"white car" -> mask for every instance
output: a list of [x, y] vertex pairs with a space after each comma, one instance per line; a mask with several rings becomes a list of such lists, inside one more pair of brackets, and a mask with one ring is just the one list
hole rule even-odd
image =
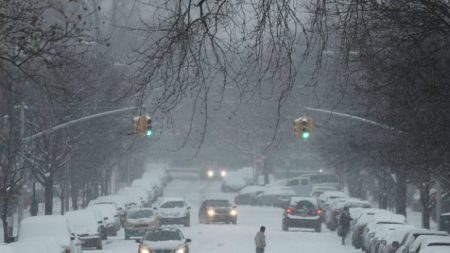
[[392, 214], [381, 214], [375, 215], [374, 220], [371, 222], [367, 223], [367, 224], [364, 229], [362, 237], [362, 245], [363, 250], [367, 251], [370, 250], [370, 242], [373, 238], [375, 235], [375, 228], [381, 224], [406, 224], [406, 220], [405, 216], [391, 213]]
[[386, 242], [386, 236], [387, 236], [394, 231], [401, 229], [413, 229], [414, 227], [410, 225], [400, 224], [378, 224], [374, 227], [373, 231], [374, 235], [373, 237], [369, 239], [369, 244], [368, 251], [371, 253], [378, 253], [380, 245], [381, 245], [383, 240], [385, 244]]
[[448, 236], [443, 236], [425, 235], [421, 235], [412, 243], [409, 249], [409, 253], [421, 253], [423, 249], [429, 248], [432, 250], [431, 248], [446, 248], [448, 253], [449, 251], [450, 253], [450, 237]]
[[342, 192], [338, 191], [326, 191], [321, 194], [320, 194], [318, 198], [319, 206], [324, 210], [330, 205], [333, 200], [340, 198], [348, 198], [348, 195]]
[[399, 247], [396, 252], [397, 253], [407, 253], [409, 252], [409, 248], [411, 245], [419, 236], [424, 235], [444, 236], [448, 236], [449, 235], [445, 232], [441, 231], [433, 231], [426, 229], [414, 229], [416, 230], [412, 230], [405, 234], [404, 238], [400, 241], [399, 242]]
[[190, 206], [188, 206], [184, 198], [178, 197], [163, 198], [158, 204], [158, 207], [154, 208], [158, 211], [159, 218], [162, 226], [163, 225], [180, 224], [189, 227], [190, 225]]
[[67, 253], [82, 253], [81, 244], [71, 233], [65, 217], [60, 215], [48, 215], [46, 216], [41, 216], [27, 217], [22, 220], [19, 226], [19, 229], [17, 237], [17, 242], [25, 242], [29, 240], [45, 238], [53, 238], [62, 249]]
[[190, 239], [186, 239], [180, 229], [174, 228], [162, 228], [160, 229], [150, 230], [145, 233], [142, 240], [137, 240], [141, 243], [138, 248], [138, 253], [164, 252], [179, 253], [189, 253], [189, 244], [191, 241]]
[[120, 228], [120, 216], [116, 208], [112, 205], [100, 204], [102, 205], [94, 205], [88, 206], [88, 209], [95, 209], [99, 210], [102, 214], [104, 218], [104, 222], [107, 235], [117, 236], [117, 232]]
[[395, 253], [396, 251], [400, 246], [400, 241], [404, 238], [407, 233], [415, 229], [414, 227], [408, 226], [403, 226], [393, 230], [386, 231], [384, 235], [382, 237], [378, 251], [378, 253]]
[[[57, 243], [55, 239], [50, 237], [39, 237], [41, 238], [36, 238], [32, 239], [24, 240], [20, 242], [16, 242], [9, 244], [10, 248], [12, 251], [10, 252], [19, 253], [27, 252], [40, 253], [63, 253], [67, 252], [65, 249], [61, 248], [61, 246]], [[0, 252], [4, 253], [3, 252], [3, 250], [0, 246]]]
[[102, 249], [102, 242], [101, 229], [98, 225], [98, 222], [95, 216], [92, 212], [85, 210], [78, 210], [76, 211], [66, 212], [65, 215], [71, 232], [75, 234], [82, 243], [83, 248], [95, 247], [97, 249]]

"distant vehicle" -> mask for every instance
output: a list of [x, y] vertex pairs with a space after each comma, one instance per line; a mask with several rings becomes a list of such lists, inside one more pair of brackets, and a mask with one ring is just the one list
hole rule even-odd
[[200, 223], [204, 223], [221, 222], [236, 224], [237, 220], [238, 213], [236, 207], [232, 207], [228, 200], [220, 199], [211, 199], [203, 201], [199, 210], [199, 219]]
[[172, 197], [170, 198], [164, 198], [159, 202], [159, 206], [154, 208], [158, 210], [158, 213], [161, 225], [178, 224], [185, 225], [183, 226], [190, 227], [190, 205], [189, 207], [183, 197]]
[[138, 249], [138, 253], [189, 253], [189, 245], [192, 239], [186, 239], [181, 230], [177, 228], [160, 228], [158, 229], [148, 230], [145, 234], [142, 239], [136, 241], [140, 243]]
[[128, 210], [124, 225], [124, 229], [125, 239], [126, 241], [132, 237], [142, 237], [148, 229], [154, 229], [159, 227], [159, 220], [157, 216], [153, 210], [149, 208], [138, 208], [140, 209]]
[[309, 196], [317, 198], [319, 195], [326, 191], [335, 191], [338, 189], [332, 186], [315, 186], [313, 185]]
[[224, 169], [206, 168], [202, 168], [201, 172], [200, 173], [200, 178], [211, 179], [209, 180], [220, 179], [224, 179], [227, 175], [227, 171]]
[[443, 236], [447, 236], [449, 235], [445, 232], [441, 231], [433, 231], [426, 229], [416, 229], [409, 231], [399, 243], [399, 247], [396, 252], [397, 253], [408, 253], [411, 245], [418, 237], [424, 235]]
[[257, 205], [257, 199], [259, 194], [263, 193], [266, 188], [263, 186], [247, 186], [240, 190], [238, 195], [234, 198], [234, 203], [238, 205]]
[[17, 242], [25, 242], [29, 240], [40, 240], [43, 238], [52, 238], [61, 248], [64, 252], [71, 253], [82, 253], [81, 242], [78, 241], [75, 236], [71, 235], [71, 231], [70, 230], [65, 217], [60, 215], [48, 215], [46, 216], [39, 216], [27, 217], [22, 220], [19, 227], [17, 238]]
[[337, 189], [339, 188], [339, 181], [336, 175], [332, 173], [322, 172], [319, 172], [315, 173], [311, 173], [303, 174], [302, 177], [307, 177], [310, 179], [310, 183], [314, 186], [329, 186], [334, 188]]
[[75, 211], [66, 212], [65, 214], [71, 233], [75, 234], [81, 242], [83, 249], [86, 248], [94, 247], [97, 249], [102, 249], [101, 227], [98, 226], [98, 222], [95, 216], [92, 212], [85, 210], [79, 210]]
[[260, 193], [257, 197], [257, 205], [264, 206], [282, 207], [284, 208], [288, 203], [291, 197], [296, 196], [296, 192], [288, 188], [282, 187], [278, 188], [273, 187], [269, 188], [267, 188], [264, 192]]
[[266, 186], [268, 188], [283, 188], [287, 190], [291, 190], [295, 192], [295, 195], [302, 196], [309, 196], [310, 192], [311, 192], [312, 186], [309, 178], [301, 176], [302, 177], [296, 177], [287, 179], [283, 179], [273, 183]]
[[299, 197], [292, 197], [289, 202], [288, 206], [285, 210], [283, 214], [282, 223], [282, 227], [283, 231], [288, 231], [290, 227], [313, 228], [317, 232], [321, 232], [321, 216], [322, 210], [318, 206], [317, 200], [315, 198]]
[[319, 195], [318, 200], [319, 205], [322, 209], [326, 209], [332, 202], [333, 201], [338, 198], [348, 198], [347, 194], [344, 193], [339, 191], [326, 191]]

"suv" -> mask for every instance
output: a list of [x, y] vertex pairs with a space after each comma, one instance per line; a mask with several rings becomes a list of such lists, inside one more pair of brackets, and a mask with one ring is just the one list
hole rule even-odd
[[313, 198], [299, 197], [292, 197], [289, 202], [288, 206], [283, 214], [282, 223], [282, 227], [283, 231], [288, 231], [289, 227], [293, 227], [314, 228], [315, 232], [321, 232], [321, 218], [322, 210], [318, 206], [317, 200]]
[[191, 226], [190, 225], [190, 205], [189, 207], [183, 197], [176, 197], [172, 198], [164, 198], [159, 202], [159, 206], [153, 209], [158, 210], [158, 213], [160, 220], [161, 225], [172, 224], [181, 224], [187, 227]]
[[199, 211], [199, 219], [200, 223], [222, 222], [236, 224], [237, 222], [237, 211], [235, 206], [232, 207], [228, 200], [220, 199], [212, 199], [208, 200], [204, 200], [202, 204]]
[[130, 237], [140, 237], [144, 235], [146, 231], [150, 229], [154, 229], [159, 227], [159, 222], [158, 218], [155, 214], [152, 209], [148, 208], [141, 208], [139, 209], [129, 210], [126, 217], [124, 229], [125, 239], [126, 240], [130, 239]]

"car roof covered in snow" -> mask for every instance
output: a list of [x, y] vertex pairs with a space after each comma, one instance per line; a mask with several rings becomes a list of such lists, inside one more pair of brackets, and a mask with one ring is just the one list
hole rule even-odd
[[175, 201], [184, 201], [186, 200], [182, 197], [163, 197], [165, 198], [161, 198], [160, 202], [161, 204], [163, 203]]

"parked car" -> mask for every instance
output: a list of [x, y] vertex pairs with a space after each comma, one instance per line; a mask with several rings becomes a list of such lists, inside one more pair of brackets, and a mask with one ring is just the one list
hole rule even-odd
[[300, 177], [296, 177], [285, 179], [280, 180], [265, 186], [269, 189], [273, 188], [278, 189], [283, 189], [292, 191], [298, 196], [309, 196], [311, 191], [312, 186], [309, 177], [305, 177], [301, 176]]
[[148, 208], [140, 208], [138, 209], [128, 210], [124, 225], [124, 230], [125, 240], [131, 239], [129, 238], [134, 237], [142, 237], [148, 229], [154, 229], [160, 227], [159, 219], [156, 214], [152, 209]]
[[85, 210], [79, 210], [75, 211], [66, 212], [65, 214], [71, 233], [75, 234], [82, 243], [82, 249], [87, 248], [94, 247], [97, 249], [102, 249], [102, 242], [101, 229], [98, 225], [98, 222], [95, 216], [92, 212]]
[[400, 242], [399, 244], [399, 248], [397, 249], [396, 253], [408, 253], [411, 245], [418, 237], [424, 235], [443, 236], [447, 236], [449, 235], [445, 232], [441, 231], [434, 231], [426, 229], [413, 229], [406, 233], [404, 237]]
[[368, 252], [370, 249], [370, 243], [373, 238], [375, 235], [375, 229], [379, 226], [383, 224], [406, 224], [406, 218], [402, 215], [395, 214], [389, 213], [391, 214], [380, 214], [375, 216], [374, 219], [365, 226], [362, 237], [363, 238], [362, 242], [362, 247], [363, 251]]
[[159, 206], [154, 208], [157, 210], [161, 225], [180, 224], [189, 227], [190, 225], [190, 205], [189, 207], [183, 197], [172, 197], [170, 198], [164, 198], [159, 201]]
[[443, 248], [448, 250], [445, 252], [450, 252], [450, 237], [448, 236], [425, 235], [421, 235], [412, 243], [409, 249], [409, 253], [421, 253], [423, 249], [430, 248], [437, 248], [441, 249]]
[[330, 205], [333, 200], [340, 198], [348, 198], [347, 194], [344, 193], [339, 191], [326, 191], [319, 195], [318, 199], [319, 207], [321, 207], [324, 211]]
[[373, 237], [372, 235], [370, 239], [369, 237], [368, 250], [366, 250], [370, 253], [378, 253], [379, 249], [380, 246], [382, 241], [385, 241], [386, 237], [385, 236], [389, 233], [390, 233], [399, 229], [413, 229], [414, 227], [410, 225], [400, 224], [377, 224], [372, 231], [373, 231]]
[[333, 173], [322, 172], [318, 172], [316, 173], [310, 173], [304, 174], [301, 176], [310, 178], [310, 183], [314, 186], [327, 186], [335, 188], [332, 190], [335, 190], [339, 188], [339, 184], [338, 177]]
[[257, 199], [258, 195], [264, 192], [265, 188], [264, 186], [247, 186], [240, 190], [238, 195], [234, 198], [234, 203], [238, 205], [256, 205], [257, 203]]
[[352, 244], [356, 249], [360, 249], [362, 247], [363, 241], [363, 233], [365, 228], [368, 223], [373, 221], [378, 215], [388, 215], [392, 213], [388, 211], [383, 209], [379, 209], [369, 208], [371, 209], [366, 209], [357, 216], [352, 216], [352, 210], [350, 210], [351, 217], [353, 218], [353, 222], [351, 223], [352, 239]]
[[40, 253], [64, 253], [68, 252], [62, 247], [61, 247], [55, 239], [51, 237], [40, 237], [38, 238], [29, 239], [18, 242], [14, 242], [9, 245], [9, 251], [3, 249], [0, 245], [0, 252], [5, 253], [23, 253], [27, 252]]
[[322, 210], [318, 206], [317, 200], [315, 198], [299, 197], [292, 197], [289, 202], [288, 206], [285, 210], [283, 214], [282, 223], [282, 227], [283, 231], [288, 231], [290, 227], [294, 227], [313, 228], [317, 232], [321, 232], [321, 216]]
[[257, 197], [257, 205], [262, 206], [284, 207], [286, 206], [289, 201], [290, 197], [296, 196], [296, 192], [290, 189], [286, 189], [285, 187], [271, 187], [265, 189], [264, 192], [260, 193]]
[[77, 240], [75, 236], [72, 235], [66, 220], [64, 216], [58, 215], [48, 215], [46, 216], [39, 216], [27, 217], [22, 220], [19, 226], [17, 237], [17, 242], [25, 242], [29, 240], [41, 240], [44, 238], [53, 238], [60, 247], [67, 253], [82, 253], [81, 242]]
[[89, 205], [96, 204], [111, 204], [115, 206], [120, 216], [121, 224], [123, 223], [125, 216], [126, 209], [126, 205], [122, 196], [118, 195], [107, 195], [103, 196], [100, 196], [96, 199], [89, 202]]
[[153, 252], [157, 253], [161, 252], [166, 253], [166, 252], [175, 253], [189, 253], [189, 246], [191, 239], [187, 238], [187, 240], [180, 229], [176, 228], [161, 228], [157, 229], [148, 230], [145, 234], [142, 239], [136, 241], [140, 243], [138, 249], [138, 253], [149, 253]]
[[336, 229], [338, 225], [338, 219], [345, 204], [345, 203], [350, 200], [346, 198], [338, 198], [331, 202], [330, 204], [324, 212], [325, 213], [324, 218], [324, 222], [327, 228], [332, 231], [336, 230]]
[[310, 192], [310, 196], [316, 198], [324, 192], [327, 191], [336, 191], [337, 189], [335, 187], [331, 186], [321, 186], [323, 185], [315, 186], [313, 185], [311, 190]]
[[236, 224], [237, 220], [238, 213], [236, 207], [231, 205], [229, 201], [224, 199], [209, 199], [204, 201], [203, 202], [199, 210], [199, 219], [200, 223], [222, 222]]
[[409, 226], [403, 226], [405, 227], [400, 227], [394, 230], [388, 230], [382, 237], [378, 251], [378, 253], [395, 253], [398, 248], [400, 247], [400, 243], [401, 241], [409, 231], [413, 230], [416, 228]]
[[100, 230], [100, 235], [102, 240], [106, 240], [107, 238], [107, 236], [106, 223], [102, 213], [101, 214], [100, 210], [94, 208], [88, 209], [90, 208], [84, 210], [91, 212], [94, 216], [97, 222], [99, 230]]
[[116, 236], [117, 232], [120, 228], [120, 216], [116, 209], [113, 205], [109, 205], [104, 204], [100, 205], [94, 205], [88, 206], [88, 209], [96, 209], [101, 212], [102, 215], [104, 219], [104, 223], [107, 234], [107, 235]]

